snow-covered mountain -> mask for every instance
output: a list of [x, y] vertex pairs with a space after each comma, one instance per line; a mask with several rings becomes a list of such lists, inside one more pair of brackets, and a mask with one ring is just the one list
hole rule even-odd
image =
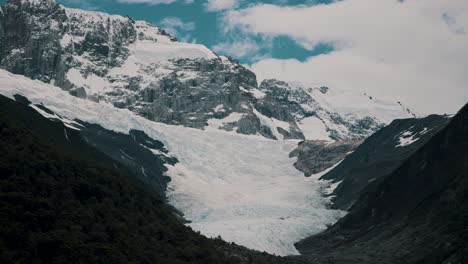
[[[159, 123], [148, 120], [126, 109], [118, 109], [109, 103], [93, 101], [75, 97], [57, 87], [4, 71], [0, 69], [0, 94], [12, 99], [17, 95], [21, 95], [31, 102], [30, 106], [47, 118], [59, 120], [69, 127], [83, 131], [84, 140], [99, 143], [98, 149], [104, 149], [108, 155], [123, 160], [142, 159], [138, 152], [130, 152], [122, 145], [123, 141], [113, 134], [106, 145], [102, 135], [109, 132], [97, 131], [101, 138], [91, 138], [89, 130], [93, 125], [99, 125], [105, 130], [134, 137], [134, 131], [143, 131], [147, 136], [147, 140], [160, 141], [169, 152], [163, 152], [139, 140], [143, 148], [151, 148], [160, 160], [168, 156], [177, 158], [177, 163], [168, 162], [164, 165], [168, 168], [166, 175], [171, 178], [166, 193], [169, 203], [182, 212], [192, 228], [206, 235], [215, 237], [219, 235], [226, 241], [232, 241], [250, 248], [282, 255], [297, 254], [294, 242], [321, 231], [344, 215], [344, 211], [328, 209], [330, 200], [322, 195], [322, 191], [330, 187], [329, 181], [319, 181], [318, 176], [304, 177], [302, 173], [294, 168], [295, 159], [287, 156], [297, 146], [298, 140], [275, 141], [258, 136], [248, 136], [221, 130], [203, 130]], [[144, 160], [139, 160], [128, 165], [142, 169], [142, 176], [147, 167]], [[87, 124], [85, 128], [79, 124]]]
[[287, 111], [293, 115], [299, 127], [307, 139], [330, 140], [338, 140], [336, 141], [364, 139], [393, 120], [406, 117], [414, 117], [413, 113], [398, 102], [393, 102], [375, 98], [363, 92], [329, 87], [312, 84], [296, 82], [287, 82], [275, 80], [264, 80], [260, 85], [259, 90], [267, 95], [260, 105], [260, 107], [266, 105], [283, 104]]
[[[26, 100], [29, 106], [45, 117], [63, 123], [66, 127], [77, 131], [83, 141], [121, 164], [152, 190], [164, 195], [170, 204], [180, 211], [191, 227], [205, 235], [222, 238], [251, 248], [281, 255], [297, 254], [295, 242], [324, 230], [345, 215], [344, 211], [331, 208], [332, 194], [352, 202], [361, 190], [376, 176], [384, 176], [394, 169], [449, 121], [443, 117], [427, 123], [417, 120], [399, 120], [382, 129], [394, 119], [414, 117], [413, 112], [395, 100], [383, 100], [362, 92], [321, 85], [267, 79], [258, 85], [255, 74], [232, 58], [218, 55], [203, 45], [180, 42], [155, 25], [123, 16], [66, 8], [51, 0], [9, 0], [0, 10], [0, 94], [15, 100]], [[351, 186], [352, 196], [341, 195], [347, 183], [359, 178], [358, 184]], [[348, 170], [362, 174], [351, 177]], [[63, 136], [69, 140], [66, 128]], [[378, 171], [373, 174], [369, 166]]]
[[136, 21], [128, 17], [66, 8], [51, 0], [9, 0], [7, 4], [1, 7], [0, 18], [0, 67], [15, 73], [56, 85], [76, 96], [92, 100], [109, 102], [119, 108], [126, 108], [144, 117], [154, 121], [203, 129], [221, 129], [249, 135], [258, 135], [273, 139], [317, 139], [348, 140], [363, 139], [395, 118], [408, 117], [412, 114], [396, 102], [391, 102], [375, 99], [362, 93], [351, 93], [330, 88], [268, 80], [258, 86], [255, 74], [241, 65], [235, 59], [217, 55], [203, 45], [179, 42], [160, 28], [143, 21]]

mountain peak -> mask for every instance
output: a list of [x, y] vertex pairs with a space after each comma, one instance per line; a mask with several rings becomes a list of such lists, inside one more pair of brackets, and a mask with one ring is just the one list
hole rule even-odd
[[[127, 108], [150, 120], [175, 125], [181, 125], [200, 129], [209, 128], [225, 130], [250, 135], [258, 135], [273, 139], [305, 139], [342, 140], [363, 139], [396, 117], [406, 117], [406, 113], [401, 113], [400, 108], [361, 96], [339, 96], [340, 90], [310, 84], [304, 85], [276, 80], [264, 81], [259, 87], [255, 74], [241, 65], [236, 60], [218, 55], [203, 45], [180, 42], [160, 28], [144, 21], [135, 21], [125, 16], [62, 7], [53, 0], [10, 0], [4, 19], [0, 17], [0, 22], [9, 32], [0, 36], [0, 42], [7, 43], [0, 57], [0, 66], [12, 72], [58, 86], [76, 96], [93, 100], [108, 102], [119, 108]], [[352, 99], [359, 105], [363, 100], [367, 107], [341, 107]], [[18, 40], [28, 39], [30, 35], [39, 36], [38, 42], [22, 42]], [[369, 112], [369, 108], [384, 114], [384, 118]], [[40, 51], [33, 53], [32, 59], [27, 52], [39, 47]]]

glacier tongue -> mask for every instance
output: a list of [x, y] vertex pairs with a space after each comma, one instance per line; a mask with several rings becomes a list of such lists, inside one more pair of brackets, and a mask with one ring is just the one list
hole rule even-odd
[[126, 134], [131, 129], [143, 130], [151, 137], [162, 141], [173, 155], [179, 159], [180, 163], [170, 169], [168, 173], [172, 180], [167, 193], [170, 203], [183, 212], [193, 228], [208, 236], [220, 236], [224, 239], [255, 249], [281, 255], [298, 254], [292, 243], [323, 230], [343, 216], [344, 212], [327, 209], [328, 199], [322, 197], [321, 193], [324, 188], [328, 187], [326, 182], [320, 182], [317, 177], [306, 178], [293, 167], [294, 160], [288, 158], [288, 154], [296, 145], [298, 141], [275, 141], [256, 136], [248, 136], [217, 130], [209, 130], [205, 131], [178, 126], [171, 126], [150, 121], [135, 114], [128, 110], [118, 109], [107, 103], [98, 103], [74, 97], [59, 88], [0, 70], [1, 94], [12, 98], [14, 94], [22, 94], [35, 104], [42, 104], [58, 114], [71, 120], [76, 119], [101, 125], [105, 128]]
[[327, 199], [323, 198], [320, 191], [324, 184], [313, 177], [307, 178], [293, 166], [294, 160], [288, 158], [288, 154], [297, 146], [297, 141], [275, 141], [258, 137], [237, 135], [219, 131], [208, 131], [201, 134], [199, 130], [171, 130], [169, 149], [176, 155], [180, 162], [170, 169], [168, 174], [172, 180], [167, 194], [171, 203], [185, 214], [186, 218], [192, 222], [189, 226], [208, 236], [214, 237], [219, 235], [227, 241], [232, 241], [251, 248], [281, 255], [297, 254], [293, 244], [302, 238], [325, 229], [326, 225], [334, 222], [341, 216], [341, 212], [326, 209]]

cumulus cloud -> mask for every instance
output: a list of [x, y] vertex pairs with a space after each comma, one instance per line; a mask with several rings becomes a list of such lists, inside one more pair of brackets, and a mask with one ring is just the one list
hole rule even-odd
[[195, 23], [193, 22], [185, 22], [180, 19], [181, 18], [173, 17], [167, 17], [165, 18], [159, 22], [159, 24], [170, 32], [177, 32], [177, 30], [189, 31], [193, 31], [195, 28]]
[[235, 8], [239, 5], [238, 0], [207, 0], [206, 5], [205, 4], [207, 11], [221, 11]]
[[326, 5], [302, 6], [282, 6], [267, 4], [261, 4], [238, 10], [231, 10], [224, 14], [222, 27], [225, 33], [242, 31], [246, 34], [271, 36], [288, 36], [299, 44], [310, 50], [320, 43], [329, 43], [337, 49], [331, 53], [309, 58], [303, 62], [295, 60], [263, 59], [250, 66], [262, 78], [279, 78], [289, 80], [300, 80], [339, 86], [344, 88], [357, 89], [402, 101], [422, 113], [436, 113], [454, 112], [468, 101], [468, 76], [466, 72], [468, 65], [468, 3], [464, 0], [415, 0], [407, 1], [385, 0], [345, 0]]
[[243, 41], [239, 41], [225, 42], [214, 45], [212, 48], [215, 52], [228, 54], [235, 57], [239, 58], [247, 56], [255, 56], [258, 52], [260, 48], [258, 44], [254, 41], [249, 40], [245, 40]]
[[182, 40], [183, 41], [187, 42], [189, 41], [191, 36], [189, 33], [194, 30], [195, 30], [195, 23], [193, 22], [186, 22], [177, 17], [166, 17], [157, 24], [172, 35], [176, 36]]

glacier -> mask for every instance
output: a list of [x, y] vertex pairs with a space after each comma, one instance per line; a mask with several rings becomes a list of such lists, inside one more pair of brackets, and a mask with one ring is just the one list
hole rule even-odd
[[322, 195], [325, 189], [332, 187], [330, 182], [318, 180], [320, 174], [306, 178], [293, 166], [294, 160], [287, 156], [297, 146], [298, 140], [275, 141], [259, 136], [237, 134], [233, 132], [211, 129], [202, 130], [153, 122], [125, 109], [119, 109], [106, 102], [95, 102], [72, 96], [58, 87], [0, 70], [0, 94], [12, 98], [16, 93], [25, 96], [34, 104], [42, 104], [67, 120], [79, 120], [100, 125], [107, 129], [122, 133], [128, 133], [131, 129], [142, 130], [155, 139], [162, 141], [173, 156], [178, 157], [179, 163], [169, 167], [168, 176], [172, 177], [167, 192], [169, 203], [182, 212], [192, 228], [209, 237], [221, 236], [224, 240], [242, 245], [246, 247], [279, 255], [288, 255], [299, 254], [293, 244], [299, 240], [319, 232], [343, 217], [345, 212], [328, 208], [330, 200]]

